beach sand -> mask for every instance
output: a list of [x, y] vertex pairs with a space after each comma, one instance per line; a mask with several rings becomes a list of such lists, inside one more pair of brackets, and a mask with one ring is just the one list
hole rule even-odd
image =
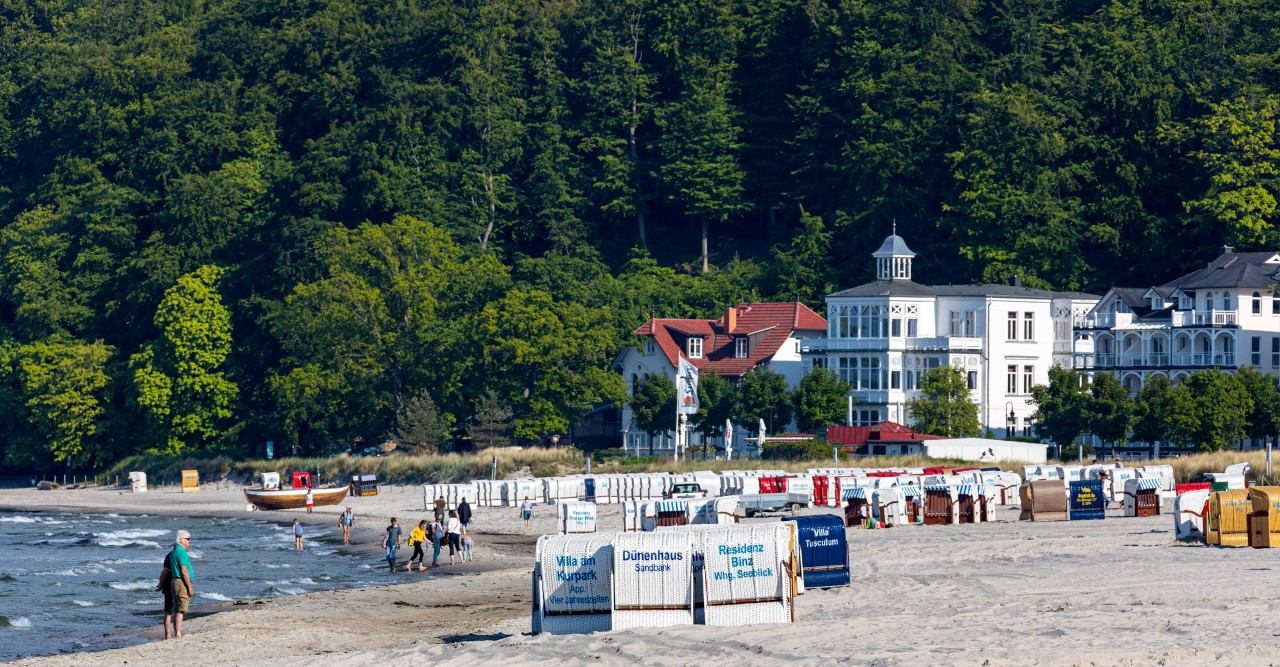
[[[95, 653], [32, 658], [16, 665], [384, 665], [391, 661], [453, 665], [699, 664], [704, 665], [782, 664], [957, 665], [1280, 665], [1280, 631], [1273, 622], [1280, 563], [1272, 550], [1214, 548], [1174, 541], [1172, 517], [1124, 518], [1112, 513], [1106, 521], [1018, 523], [1016, 508], [998, 508], [995, 523], [958, 526], [915, 526], [886, 530], [849, 529], [853, 586], [807, 592], [796, 600], [796, 623], [728, 628], [691, 626], [569, 636], [529, 635], [530, 579], [536, 536], [554, 531], [554, 507], [538, 507], [531, 528], [524, 529], [514, 508], [475, 508], [473, 527], [479, 559], [476, 563], [442, 568], [449, 575], [434, 579], [407, 572], [386, 575], [391, 585], [263, 600], [185, 622], [184, 637]], [[0, 490], [0, 506], [9, 509], [57, 509], [138, 514], [246, 515], [240, 490], [206, 488], [190, 495], [162, 489], [141, 495], [102, 490]], [[420, 487], [389, 488], [377, 497], [349, 498], [358, 518], [354, 549], [380, 559], [376, 542], [391, 515], [405, 524], [426, 517]], [[618, 505], [601, 505], [601, 529], [621, 528]], [[342, 507], [322, 507], [305, 520], [333, 524]], [[291, 522], [292, 512], [252, 513], [253, 518]], [[140, 636], [159, 639], [158, 624]]]

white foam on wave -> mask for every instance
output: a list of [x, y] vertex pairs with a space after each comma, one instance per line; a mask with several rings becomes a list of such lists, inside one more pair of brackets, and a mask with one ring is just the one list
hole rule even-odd
[[95, 603], [87, 601], [79, 600], [73, 600], [73, 603], [79, 606], [84, 607], [88, 607], [95, 606]]
[[110, 539], [133, 539], [157, 537], [168, 534], [169, 531], [157, 529], [124, 529], [126, 530], [110, 531], [98, 533], [96, 537]]
[[216, 601], [229, 602], [234, 601], [233, 598], [217, 593], [211, 592], [201, 592], [196, 595]]
[[136, 539], [120, 539], [116, 538], [99, 537], [95, 541], [98, 545], [106, 547], [141, 546], [145, 547], [158, 548], [161, 546], [156, 542], [150, 540]]
[[136, 590], [146, 590], [155, 588], [155, 583], [148, 580], [141, 580], [130, 582], [112, 582], [108, 584], [110, 588], [127, 591]]
[[106, 573], [114, 573], [115, 569], [96, 563], [83, 566], [53, 571], [42, 571], [34, 573], [38, 576], [57, 576], [72, 577]]
[[153, 564], [158, 565], [162, 564], [163, 560], [162, 558], [150, 558], [146, 559], [128, 558], [116, 558], [100, 561], [104, 564]]
[[292, 568], [292, 565], [288, 563], [264, 563], [263, 566], [269, 569], [283, 569]]
[[299, 595], [308, 592], [304, 589], [298, 588], [280, 588], [276, 590], [283, 595]]
[[308, 577], [302, 577], [294, 579], [288, 579], [277, 581], [264, 581], [263, 583], [270, 586], [306, 585], [316, 585], [315, 581]]
[[33, 518], [25, 516], [0, 516], [0, 522], [13, 523], [35, 523], [38, 521]]
[[32, 624], [28, 617], [22, 616], [23, 617], [11, 618], [9, 621], [11, 627], [18, 628], [30, 628]]

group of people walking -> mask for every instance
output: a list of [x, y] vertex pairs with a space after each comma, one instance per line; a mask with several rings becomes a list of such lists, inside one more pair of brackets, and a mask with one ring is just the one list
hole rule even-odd
[[[433, 548], [431, 568], [439, 567], [439, 558], [442, 548], [448, 545], [451, 566], [460, 558], [463, 563], [474, 561], [474, 541], [468, 530], [472, 515], [471, 508], [464, 497], [455, 509], [449, 511], [446, 499], [442, 496], [435, 501], [434, 521], [423, 520], [408, 534], [407, 544], [414, 549], [407, 564], [409, 572], [413, 570], [416, 562], [418, 571], [424, 571], [428, 569], [425, 563], [425, 547], [428, 542]], [[396, 518], [392, 518], [383, 540], [383, 545], [390, 572], [394, 573], [397, 568], [397, 551], [402, 542], [402, 530]]]

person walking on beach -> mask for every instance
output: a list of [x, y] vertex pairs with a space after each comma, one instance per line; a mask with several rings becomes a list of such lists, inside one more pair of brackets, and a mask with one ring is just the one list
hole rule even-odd
[[194, 595], [193, 570], [188, 550], [190, 543], [190, 533], [185, 530], [178, 530], [175, 539], [175, 545], [170, 554], [170, 563], [172, 570], [170, 585], [173, 597], [172, 615], [173, 631], [173, 636], [181, 638], [182, 634], [181, 628], [184, 615], [188, 610], [190, 601]]
[[397, 519], [392, 517], [383, 540], [383, 545], [389, 566], [389, 572], [394, 573], [396, 569], [397, 550], [401, 542], [401, 529], [398, 524]]
[[455, 564], [455, 555], [461, 558], [461, 538], [462, 528], [456, 511], [449, 511], [449, 517], [446, 526], [449, 542], [449, 550], [451, 565]]
[[295, 518], [293, 522], [293, 533], [295, 541], [295, 550], [299, 551], [303, 551], [303, 530], [299, 520]]
[[172, 638], [171, 629], [173, 598], [171, 583], [172, 577], [171, 552], [167, 553], [163, 561], [162, 568], [157, 585], [154, 590], [163, 593], [164, 604], [163, 619], [164, 636], [166, 640]]
[[442, 494], [434, 503], [435, 515], [435, 519], [438, 521], [444, 521], [447, 507], [447, 502]]
[[464, 529], [464, 533], [462, 537], [462, 562], [472, 562], [475, 560], [473, 551], [474, 545], [473, 537]]
[[457, 512], [459, 520], [465, 532], [467, 528], [468, 528], [472, 518], [472, 510], [465, 497], [463, 497], [457, 508]]
[[312, 490], [309, 486], [306, 491], [305, 498], [305, 504], [307, 513], [312, 513], [314, 503], [314, 499]]
[[531, 515], [534, 504], [526, 495], [520, 506], [524, 527], [529, 527], [530, 523]]
[[436, 519], [428, 528], [428, 534], [433, 544], [433, 558], [431, 566], [433, 568], [439, 567], [438, 561], [441, 550], [442, 542], [445, 538], [444, 527], [440, 521]]
[[415, 559], [418, 563], [419, 572], [427, 569], [425, 565], [425, 555], [423, 549], [423, 543], [426, 538], [426, 528], [428, 524], [427, 520], [422, 520], [410, 533], [408, 539], [408, 545], [414, 548], [411, 557], [408, 562], [408, 570], [413, 571]]
[[343, 534], [343, 545], [349, 545], [349, 538], [351, 529], [354, 523], [354, 516], [351, 507], [348, 506], [343, 514], [339, 517], [339, 524], [342, 528]]

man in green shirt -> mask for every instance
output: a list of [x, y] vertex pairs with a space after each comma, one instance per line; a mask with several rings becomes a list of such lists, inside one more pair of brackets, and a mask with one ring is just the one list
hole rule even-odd
[[170, 560], [174, 575], [170, 582], [173, 594], [173, 627], [175, 637], [182, 637], [181, 627], [184, 614], [187, 612], [190, 600], [194, 596], [193, 573], [190, 557], [187, 550], [190, 544], [190, 533], [185, 530], [178, 530], [176, 536], [175, 545], [170, 555]]

